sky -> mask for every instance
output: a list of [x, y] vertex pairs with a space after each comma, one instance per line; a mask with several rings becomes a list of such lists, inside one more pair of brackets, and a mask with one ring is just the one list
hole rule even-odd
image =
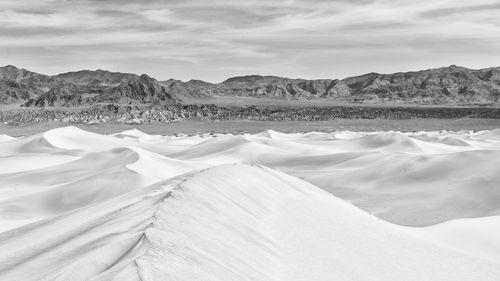
[[484, 0], [463, 1], [449, 0], [289, 0], [280, 1], [260, 0], [216, 0], [210, 1], [194, 0], [146, 1], [112, 0], [0, 0], [0, 65], [11, 65], [50, 75], [84, 69], [100, 69], [141, 74], [145, 73], [160, 80], [174, 78], [183, 80], [198, 79], [213, 82], [219, 82], [234, 76], [257, 74], [282, 76], [293, 78], [341, 78], [371, 72], [387, 73], [434, 68], [453, 64], [473, 68], [500, 66], [500, 1]]

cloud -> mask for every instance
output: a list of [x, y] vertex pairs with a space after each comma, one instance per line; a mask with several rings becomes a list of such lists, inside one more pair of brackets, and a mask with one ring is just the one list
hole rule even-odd
[[500, 3], [490, 3], [486, 4], [468, 6], [448, 7], [427, 10], [419, 14], [422, 15], [420, 16], [433, 18], [436, 17], [442, 17], [460, 14], [465, 14], [477, 12], [489, 11], [490, 12], [496, 10], [500, 10]]
[[72, 31], [61, 28], [34, 27], [30, 26], [31, 27], [5, 26], [0, 26], [0, 37], [13, 37], [15, 38], [32, 37], [49, 35], [51, 36], [68, 34], [72, 34]]
[[500, 5], [495, 1], [477, 0], [474, 5], [467, 5], [466, 1], [400, 0], [289, 0], [279, 1], [257, 0], [240, 1], [220, 0], [209, 1], [195, 0], [174, 1], [88, 0], [28, 0], [24, 1], [4, 0], [0, 2], [0, 61], [51, 74], [81, 68], [104, 68], [126, 72], [149, 73], [162, 80], [172, 77], [183, 79], [199, 78], [214, 81], [223, 80], [229, 76], [255, 73], [312, 78], [316, 77], [335, 78], [372, 71], [385, 72], [400, 71], [451, 64], [481, 67], [500, 61], [500, 55], [495, 51], [500, 45], [500, 20], [497, 16]]

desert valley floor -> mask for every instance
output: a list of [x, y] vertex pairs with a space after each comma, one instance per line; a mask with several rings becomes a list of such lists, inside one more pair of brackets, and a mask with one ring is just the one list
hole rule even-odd
[[72, 126], [52, 129], [22, 137], [0, 136], [0, 280], [337, 280], [494, 281], [500, 278], [500, 130], [466, 131], [419, 131], [402, 133], [397, 131], [355, 132], [346, 130], [330, 132], [284, 133], [268, 130], [260, 133], [242, 134], [152, 135], [134, 129], [112, 134], [98, 134]]

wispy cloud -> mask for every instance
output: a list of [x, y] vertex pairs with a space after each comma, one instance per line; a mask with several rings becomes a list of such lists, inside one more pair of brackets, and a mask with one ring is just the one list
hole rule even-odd
[[472, 67], [500, 65], [500, 37], [499, 2], [489, 0], [466, 1], [398, 0], [295, 0], [275, 1], [259, 0], [241, 1], [219, 0], [212, 1], [192, 0], [165, 1], [153, 0], [142, 2], [127, 0], [28, 0], [24, 1], [2, 0], [0, 4], [0, 64], [15, 64], [41, 72], [55, 73], [82, 68], [103, 68], [127, 72], [148, 73], [160, 79], [174, 77], [184, 79], [199, 78], [218, 82], [229, 76], [256, 73], [288, 76], [337, 78], [370, 71], [389, 72], [456, 64]]
[[475, 5], [455, 6], [448, 7], [438, 8], [427, 10], [422, 12], [421, 15], [425, 17], [442, 17], [451, 16], [459, 14], [464, 15], [462, 14], [467, 14], [479, 12], [492, 12], [500, 10], [500, 3], [491, 3]]

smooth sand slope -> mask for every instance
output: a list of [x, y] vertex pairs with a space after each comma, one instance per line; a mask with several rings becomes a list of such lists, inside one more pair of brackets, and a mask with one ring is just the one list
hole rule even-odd
[[365, 133], [344, 132], [332, 133], [285, 134], [269, 131], [253, 135], [231, 135], [169, 136], [149, 135], [133, 130], [107, 136], [91, 133], [72, 127], [66, 127], [23, 138], [1, 137], [0, 146], [0, 280], [455, 280], [497, 280], [500, 275], [500, 215], [500, 175], [500, 131], [464, 132], [423, 132], [407, 134], [395, 132]]

